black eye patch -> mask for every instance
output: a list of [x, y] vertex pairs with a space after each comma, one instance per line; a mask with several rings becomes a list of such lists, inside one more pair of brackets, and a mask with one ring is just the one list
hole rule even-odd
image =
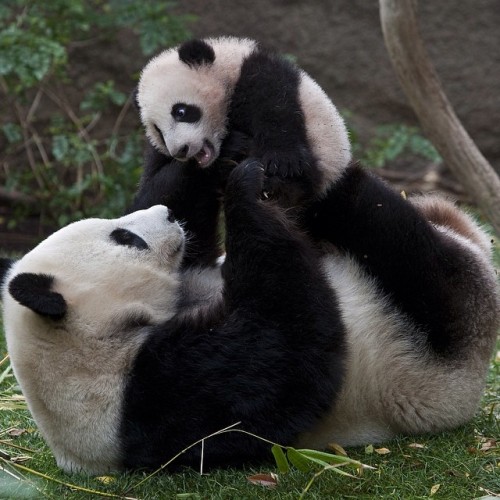
[[189, 105], [184, 103], [178, 103], [172, 106], [171, 114], [177, 122], [194, 123], [198, 122], [201, 119], [202, 113], [201, 109], [197, 106], [193, 105]]
[[146, 250], [149, 248], [147, 244], [141, 237], [130, 231], [126, 229], [121, 228], [113, 230], [110, 236], [111, 238], [116, 244], [134, 247], [140, 250]]

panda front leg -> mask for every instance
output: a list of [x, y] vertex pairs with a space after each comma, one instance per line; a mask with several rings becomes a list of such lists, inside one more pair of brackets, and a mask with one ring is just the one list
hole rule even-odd
[[242, 65], [240, 77], [233, 94], [229, 119], [229, 130], [243, 130], [252, 137], [252, 145], [250, 155], [259, 159], [263, 164], [267, 177], [274, 180], [266, 183], [264, 187], [271, 191], [280, 190], [280, 200], [285, 189], [279, 187], [279, 180], [290, 184], [286, 188], [294, 189], [300, 182], [301, 196], [296, 188], [295, 199], [284, 205], [299, 204], [303, 198], [311, 196], [321, 181], [321, 174], [316, 165], [307, 136], [306, 126], [299, 97], [299, 88], [301, 84], [301, 74], [297, 67], [278, 55], [262, 51], [257, 51], [249, 56]]
[[332, 187], [324, 198], [315, 202], [308, 208], [303, 225], [316, 241], [327, 241], [355, 258], [358, 263], [375, 282], [384, 296], [416, 326], [432, 350], [440, 356], [461, 359], [478, 348], [487, 359], [495, 336], [497, 316], [494, 270], [477, 245], [467, 241], [467, 232], [461, 233], [460, 228], [469, 226], [469, 233], [481, 232], [474, 222], [463, 223], [464, 215], [447, 203], [446, 214], [442, 221], [434, 220], [416, 206], [389, 187], [381, 179], [353, 164]]
[[222, 252], [220, 243], [219, 226], [219, 219], [222, 202], [223, 169], [214, 168], [210, 169], [201, 169], [192, 161], [184, 163], [166, 156], [156, 150], [153, 146], [149, 145], [149, 150], [146, 156], [144, 171], [139, 188], [130, 207], [127, 212], [145, 209], [158, 204], [165, 205], [172, 211], [174, 217], [182, 224], [188, 235], [187, 247], [183, 263], [184, 268], [194, 265], [200, 266], [213, 264]]
[[[238, 337], [239, 343], [230, 354], [231, 359], [224, 359], [225, 353], [219, 349], [212, 359], [225, 367], [229, 379], [217, 381], [226, 406], [231, 408], [233, 421], [240, 421], [243, 429], [282, 444], [293, 444], [298, 434], [307, 429], [330, 408], [342, 384], [345, 352], [345, 332], [335, 295], [323, 275], [318, 255], [305, 237], [275, 204], [260, 199], [264, 175], [262, 165], [254, 160], [248, 160], [236, 168], [230, 176], [226, 193], [226, 259], [223, 269], [226, 302], [227, 320], [219, 332], [221, 336]], [[269, 453], [269, 446], [243, 435], [218, 438], [220, 456], [245, 457], [244, 449]]]

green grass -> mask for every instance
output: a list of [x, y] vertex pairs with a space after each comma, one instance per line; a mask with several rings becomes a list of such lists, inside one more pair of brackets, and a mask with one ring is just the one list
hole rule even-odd
[[[74, 489], [57, 481], [114, 495], [143, 499], [183, 498], [204, 499], [298, 499], [314, 474], [293, 470], [285, 474], [279, 474], [270, 454], [270, 462], [257, 468], [215, 471], [203, 476], [192, 470], [170, 475], [159, 474], [138, 485], [146, 476], [142, 474], [121, 474], [100, 478], [65, 474], [58, 469], [50, 452], [38, 433], [35, 424], [19, 399], [19, 389], [5, 359], [0, 369], [0, 458], [0, 498], [20, 498], [77, 499], [100, 498], [91, 493]], [[378, 445], [373, 449], [357, 448], [348, 450], [349, 456], [377, 469], [365, 470], [360, 478], [346, 477], [327, 471], [315, 480], [305, 498], [312, 499], [386, 498], [407, 499], [431, 498], [460, 500], [476, 498], [494, 494], [500, 496], [500, 360], [498, 354], [491, 364], [487, 388], [480, 411], [474, 421], [457, 430], [432, 436], [402, 438]], [[275, 489], [269, 489], [251, 483], [246, 479], [254, 473], [277, 473], [280, 481]], [[11, 460], [16, 457], [19, 464], [48, 477], [44, 478], [18, 468]], [[488, 438], [497, 440], [497, 445], [487, 451], [481, 449]], [[19, 436], [10, 436], [11, 428], [25, 431]], [[391, 451], [387, 454], [376, 453], [382, 446]], [[15, 448], [9, 445], [21, 446], [31, 451]], [[5, 355], [3, 339], [0, 350]]]

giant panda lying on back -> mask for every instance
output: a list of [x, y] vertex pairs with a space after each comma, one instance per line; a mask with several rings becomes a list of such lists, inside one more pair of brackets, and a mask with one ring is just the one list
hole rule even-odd
[[[173, 204], [185, 202], [176, 194], [181, 186], [198, 202], [200, 221], [189, 220], [191, 231], [200, 229], [195, 255], [185, 256], [185, 234], [166, 207], [156, 206], [111, 221], [94, 219], [78, 222], [60, 230], [14, 265], [3, 261], [4, 324], [13, 368], [35, 420], [63, 469], [95, 473], [119, 469], [156, 468], [197, 440], [231, 424], [281, 444], [321, 448], [331, 442], [352, 445], [380, 442], [398, 435], [437, 432], [455, 427], [471, 419], [478, 407], [499, 322], [497, 285], [487, 237], [470, 218], [443, 200], [428, 197], [405, 200], [370, 173], [352, 165], [321, 199], [311, 203], [302, 218], [307, 238], [274, 202], [260, 199], [265, 177], [259, 163], [251, 160], [240, 164], [230, 175], [225, 195], [226, 257], [223, 267], [205, 263], [212, 254], [219, 214], [213, 208], [219, 189], [201, 182], [206, 171], [193, 164], [171, 165], [177, 176], [163, 189]], [[268, 445], [245, 434], [230, 433], [205, 441], [204, 466], [237, 465], [271, 456]], [[198, 466], [202, 449], [197, 445], [181, 455], [174, 463]], [[328, 243], [331, 250], [319, 257], [312, 243]]]
[[270, 178], [285, 186], [272, 201], [288, 208], [287, 189], [298, 189], [302, 212], [297, 222], [319, 248], [327, 248], [321, 261], [335, 295], [347, 330], [348, 359], [342, 391], [323, 420], [299, 439], [301, 445], [321, 448], [333, 440], [349, 446], [385, 440], [401, 433], [425, 433], [451, 428], [470, 419], [478, 405], [499, 322], [496, 277], [492, 266], [489, 239], [473, 220], [450, 203], [435, 197], [416, 197], [407, 202], [374, 177], [349, 162], [351, 157], [345, 126], [333, 104], [310, 77], [278, 55], [261, 50], [254, 41], [229, 38], [190, 41], [155, 57], [143, 70], [136, 95], [142, 118], [152, 148], [132, 209], [138, 209], [165, 202], [181, 220], [191, 235], [189, 242], [196, 259], [187, 254], [184, 260], [188, 267], [196, 261], [211, 266], [220, 252], [216, 230], [225, 174], [224, 157], [241, 157], [237, 142], [241, 133], [249, 138], [248, 151], [264, 162], [266, 188]]

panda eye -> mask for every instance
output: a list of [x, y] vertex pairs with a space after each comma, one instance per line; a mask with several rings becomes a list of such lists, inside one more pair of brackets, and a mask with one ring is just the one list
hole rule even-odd
[[141, 237], [130, 231], [126, 229], [120, 228], [111, 232], [110, 236], [113, 241], [117, 244], [127, 246], [134, 247], [140, 250], [146, 250], [149, 248], [147, 244]]
[[194, 123], [198, 122], [201, 118], [202, 114], [201, 110], [198, 106], [185, 104], [186, 103], [178, 103], [173, 106], [171, 112], [172, 117], [178, 122], [190, 123]]

